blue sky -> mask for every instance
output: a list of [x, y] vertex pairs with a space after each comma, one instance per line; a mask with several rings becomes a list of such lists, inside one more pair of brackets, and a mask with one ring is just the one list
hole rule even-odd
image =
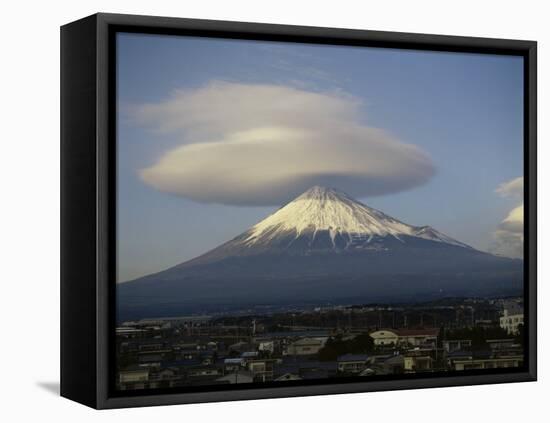
[[[518, 202], [517, 198], [498, 195], [495, 191], [500, 185], [523, 175], [523, 63], [520, 57], [262, 42], [132, 34], [118, 34], [118, 87], [118, 254], [119, 282], [158, 271], [194, 257], [234, 237], [278, 208], [274, 205], [250, 206], [255, 198], [245, 196], [239, 205], [218, 204], [219, 194], [213, 193], [211, 203], [175, 190], [146, 182], [140, 173], [180, 146], [196, 143], [209, 129], [198, 130], [191, 124], [170, 131], [163, 127], [163, 117], [146, 120], [136, 110], [152, 104], [157, 111], [172, 110], [170, 102], [176, 92], [201, 93], [215, 81], [223, 81], [225, 88], [262, 87], [281, 87], [307, 97], [308, 93], [317, 93], [328, 102], [322, 113], [342, 99], [344, 109], [356, 114], [352, 120], [366, 127], [381, 129], [391, 140], [412, 145], [430, 158], [434, 171], [395, 192], [375, 196], [365, 195], [360, 200], [409, 224], [430, 226], [484, 251], [494, 247], [494, 232]], [[227, 123], [216, 130], [227, 131]], [[222, 188], [231, 194], [232, 186]], [[387, 168], [398, 167], [394, 162]]]

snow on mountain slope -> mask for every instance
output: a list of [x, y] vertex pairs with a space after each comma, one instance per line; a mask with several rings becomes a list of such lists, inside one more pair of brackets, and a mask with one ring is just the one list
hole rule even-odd
[[314, 239], [317, 232], [328, 231], [333, 242], [336, 236], [341, 236], [348, 239], [350, 243], [358, 237], [366, 238], [367, 243], [375, 237], [385, 237], [390, 236], [403, 242], [402, 236], [415, 237], [444, 243], [467, 248], [472, 248], [443, 234], [428, 226], [416, 227], [404, 223], [375, 209], [369, 207], [353, 199], [346, 194], [336, 189], [314, 186], [295, 199], [262, 221], [252, 227], [247, 233], [244, 242], [248, 247], [252, 247], [256, 244], [265, 244], [282, 236], [288, 236], [288, 233], [294, 233], [296, 238], [304, 234], [312, 234], [310, 238]]
[[476, 250], [445, 235], [428, 226], [411, 226], [356, 201], [340, 191], [319, 187], [313, 187], [262, 221], [231, 240], [193, 259], [181, 263], [160, 272], [118, 285], [119, 318], [185, 314], [223, 306], [229, 309], [246, 304], [283, 304], [335, 302], [407, 301], [444, 296], [516, 295], [523, 287], [523, 263]]

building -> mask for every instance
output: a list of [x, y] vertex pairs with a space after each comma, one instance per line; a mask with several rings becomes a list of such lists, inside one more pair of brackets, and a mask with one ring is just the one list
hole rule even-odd
[[427, 345], [436, 346], [439, 329], [433, 328], [427, 329], [383, 329], [372, 332], [370, 335], [373, 339], [376, 346], [387, 346], [391, 345], [398, 346], [422, 346]]
[[155, 373], [150, 376], [150, 380], [153, 381], [158, 388], [168, 388], [176, 386], [182, 380], [182, 376], [179, 374], [178, 369], [172, 368], [165, 368]]
[[239, 371], [232, 374], [227, 374], [223, 376], [216, 379], [216, 382], [221, 383], [231, 384], [244, 383], [253, 383], [254, 377], [250, 372], [244, 371]]
[[201, 352], [200, 350], [196, 349], [183, 349], [178, 351], [178, 353], [181, 359], [186, 359], [190, 360], [192, 359], [196, 359], [200, 356]]
[[254, 359], [246, 361], [246, 367], [256, 380], [264, 382], [273, 379], [273, 364], [275, 360], [269, 359]]
[[404, 361], [403, 363], [405, 372], [412, 372], [429, 371], [433, 369], [433, 359], [431, 355], [431, 350], [414, 349], [404, 354]]
[[446, 353], [451, 353], [456, 351], [465, 350], [470, 350], [472, 344], [471, 340], [467, 339], [464, 339], [460, 340], [446, 340], [442, 342], [443, 348]]
[[241, 354], [241, 358], [245, 359], [246, 360], [253, 359], [257, 357], [258, 357], [259, 353], [258, 351], [246, 351]]
[[239, 370], [243, 367], [245, 366], [245, 360], [242, 358], [226, 358], [224, 361], [224, 372], [227, 373], [231, 373], [235, 372]]
[[494, 339], [492, 340], [488, 340], [486, 341], [494, 357], [502, 358], [510, 356], [523, 355], [523, 349], [522, 344], [516, 343], [515, 339]]
[[372, 356], [369, 360], [367, 366], [363, 371], [359, 373], [359, 376], [387, 375], [396, 374], [402, 374], [404, 371], [404, 356], [400, 354], [393, 354], [389, 355], [384, 355]]
[[470, 351], [456, 350], [447, 354], [446, 358], [447, 360], [447, 367], [451, 369], [455, 369], [455, 362], [461, 362], [471, 360], [473, 359], [473, 353]]
[[364, 354], [346, 354], [337, 358], [338, 368], [338, 372], [345, 373], [361, 373], [366, 368], [369, 361], [369, 357]]
[[288, 373], [299, 376], [302, 379], [306, 380], [310, 379], [327, 378], [337, 376], [337, 361], [325, 361], [313, 360], [304, 356], [287, 356], [284, 358], [274, 360], [273, 366], [274, 378], [276, 379]]
[[172, 351], [171, 349], [160, 349], [156, 350], [148, 350], [140, 351], [137, 357], [139, 363], [157, 363], [165, 360], [171, 355]]
[[397, 330], [392, 330], [386, 329], [388, 330], [380, 330], [370, 333], [371, 339], [372, 337], [374, 341], [374, 345], [379, 346], [397, 345], [399, 340], [399, 335], [397, 334]]
[[464, 370], [492, 369], [497, 368], [504, 368], [519, 367], [523, 365], [523, 355], [519, 355], [517, 356], [513, 356], [502, 358], [475, 359], [457, 360], [453, 360], [453, 370], [461, 371]]
[[390, 357], [385, 360], [382, 365], [383, 369], [385, 370], [387, 374], [399, 374], [403, 373], [404, 369], [404, 356], [399, 354]]
[[119, 377], [119, 387], [121, 390], [134, 389], [143, 389], [149, 387], [149, 369], [143, 368], [133, 368], [131, 369], [119, 371], [118, 375]]
[[278, 381], [285, 381], [302, 380], [302, 378], [298, 375], [291, 373], [286, 373], [282, 375], [273, 380]]
[[324, 346], [327, 340], [316, 338], [303, 338], [289, 344], [286, 349], [286, 355], [297, 355], [301, 356], [306, 355], [313, 355], [318, 353]]
[[265, 352], [274, 353], [275, 349], [275, 342], [271, 340], [267, 341], [263, 341], [259, 342], [258, 346], [258, 350], [261, 351]]
[[220, 368], [213, 366], [198, 366], [187, 370], [187, 376], [190, 378], [209, 378], [219, 376], [222, 372]]
[[399, 337], [399, 343], [404, 345], [417, 346], [423, 346], [430, 345], [434, 347], [437, 345], [437, 338], [439, 334], [439, 329], [435, 328], [430, 328], [426, 329], [400, 329], [396, 331]]
[[126, 383], [145, 382], [149, 380], [149, 369], [134, 369], [132, 370], [124, 370], [119, 372], [119, 383]]
[[475, 326], [485, 328], [492, 328], [496, 326], [497, 325], [496, 318], [495, 320], [487, 319], [476, 319], [475, 322]]
[[207, 350], [212, 351], [218, 351], [219, 347], [217, 342], [211, 341], [209, 342], [207, 342], [206, 347]]
[[241, 341], [231, 345], [228, 347], [228, 351], [232, 352], [231, 351], [239, 353], [247, 352], [255, 350], [255, 346], [248, 342]]
[[497, 351], [509, 349], [514, 347], [517, 346], [515, 339], [511, 338], [506, 338], [504, 339], [487, 339], [486, 341], [489, 347], [492, 351]]
[[515, 335], [519, 332], [518, 326], [522, 325], [523, 327], [524, 322], [524, 318], [523, 309], [518, 307], [503, 309], [503, 316], [500, 317], [500, 327], [505, 330], [506, 330], [508, 334]]
[[147, 331], [143, 329], [134, 328], [134, 327], [123, 326], [121, 327], [117, 327], [116, 329], [116, 333], [117, 337], [134, 338], [136, 338], [142, 336], [147, 333]]

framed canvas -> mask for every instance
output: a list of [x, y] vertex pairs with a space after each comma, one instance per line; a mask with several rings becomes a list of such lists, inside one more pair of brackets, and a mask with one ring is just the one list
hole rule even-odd
[[61, 395], [92, 407], [106, 408], [451, 386], [536, 380], [536, 42], [106, 14], [97, 14], [61, 27]]

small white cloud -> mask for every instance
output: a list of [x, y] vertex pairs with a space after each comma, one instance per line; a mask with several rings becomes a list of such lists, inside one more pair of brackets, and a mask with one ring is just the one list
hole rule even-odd
[[523, 204], [522, 204], [511, 211], [508, 215], [502, 222], [500, 225], [501, 229], [503, 229], [514, 232], [519, 233], [523, 233], [524, 215], [524, 208]]
[[[497, 253], [508, 257], [523, 258], [524, 238], [524, 207], [523, 203], [511, 210], [503, 221], [499, 225], [497, 230], [493, 233], [495, 242], [492, 250]], [[499, 186], [496, 191], [500, 195], [504, 197], [522, 198], [523, 194], [523, 177], [519, 177], [504, 183]]]
[[516, 197], [520, 198], [523, 196], [524, 188], [524, 177], [518, 177], [514, 179], [501, 184], [495, 191], [502, 197]]
[[430, 157], [416, 146], [400, 142], [385, 131], [362, 124], [359, 118], [360, 99], [338, 92], [319, 93], [287, 86], [214, 82], [198, 89], [178, 91], [167, 101], [137, 107], [134, 114], [140, 121], [158, 131], [176, 134], [181, 138], [181, 145], [167, 152], [155, 163], [140, 172], [142, 180], [159, 190], [189, 198], [197, 201], [239, 205], [280, 205], [314, 185], [335, 186], [355, 196], [382, 195], [406, 190], [425, 183], [433, 176], [435, 169]]

